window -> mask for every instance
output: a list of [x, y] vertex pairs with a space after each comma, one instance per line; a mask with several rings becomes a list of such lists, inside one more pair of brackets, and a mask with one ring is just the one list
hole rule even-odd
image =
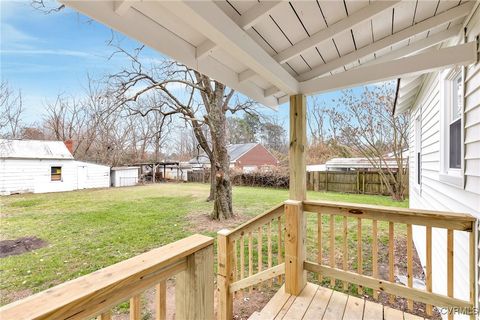
[[449, 168], [454, 169], [461, 169], [461, 116], [463, 108], [463, 84], [461, 75], [458, 75], [451, 84], [452, 86], [452, 90], [451, 101], [449, 111], [450, 115], [449, 122]]
[[441, 115], [441, 120], [442, 124], [441, 131], [441, 155], [442, 153], [440, 178], [442, 181], [459, 187], [463, 187], [463, 119], [464, 97], [464, 92], [463, 75], [459, 68], [446, 71], [443, 75], [441, 90], [442, 90], [441, 99], [442, 106]]
[[61, 176], [62, 171], [62, 167], [58, 166], [52, 166], [51, 169], [51, 181], [61, 181], [62, 179], [62, 174]]

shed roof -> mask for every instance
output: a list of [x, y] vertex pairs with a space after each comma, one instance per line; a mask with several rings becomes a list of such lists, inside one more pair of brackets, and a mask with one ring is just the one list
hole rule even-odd
[[[244, 144], [232, 144], [227, 147], [227, 150], [230, 158], [230, 162], [234, 162], [237, 160], [246, 153], [258, 145], [258, 143], [246, 143]], [[196, 164], [206, 164], [210, 163], [209, 159], [206, 154], [203, 152], [196, 157], [190, 160], [189, 163]]]
[[35, 159], [57, 159], [74, 160], [73, 156], [65, 145], [63, 141], [54, 141], [32, 140], [22, 140], [4, 139], [0, 139], [0, 158]]
[[441, 49], [435, 47], [433, 52], [422, 51], [459, 34], [466, 19], [478, 4], [473, 1], [451, 1], [447, 0], [427, 1], [383, 1], [355, 0], [333, 1], [329, 0], [309, 1], [247, 1], [241, 0], [207, 1], [152, 1], [122, 0], [91, 1], [61, 0], [66, 5], [143, 43], [185, 65], [211, 77], [265, 105], [273, 107], [287, 101], [289, 95], [301, 93], [307, 95], [404, 77], [411, 77], [454, 65], [468, 65], [476, 60], [476, 46], [474, 42]]

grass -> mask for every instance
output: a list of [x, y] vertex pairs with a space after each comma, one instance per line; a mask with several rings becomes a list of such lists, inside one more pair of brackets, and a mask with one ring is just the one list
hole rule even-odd
[[[36, 236], [48, 242], [49, 246], [24, 254], [0, 259], [1, 304], [6, 304], [22, 296], [37, 292], [66, 281], [94, 271], [149, 250], [180, 239], [194, 233], [195, 227], [187, 217], [193, 213], [208, 213], [211, 209], [211, 203], [205, 202], [208, 192], [208, 186], [201, 184], [159, 184], [137, 187], [77, 191], [60, 193], [17, 195], [0, 198], [1, 219], [0, 223], [0, 240], [13, 239], [28, 236]], [[288, 190], [283, 190], [243, 187], [234, 187], [234, 212], [249, 216], [254, 216], [288, 198]], [[308, 198], [369, 204], [408, 207], [408, 202], [393, 202], [389, 197], [316, 192], [309, 192]], [[215, 232], [203, 232], [212, 236]]]

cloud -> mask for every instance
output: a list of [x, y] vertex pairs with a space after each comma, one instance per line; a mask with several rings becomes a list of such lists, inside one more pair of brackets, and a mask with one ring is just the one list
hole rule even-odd
[[26, 43], [41, 42], [39, 38], [32, 36], [22, 31], [11, 25], [6, 23], [2, 23], [1, 26], [2, 48], [3, 48], [7, 45], [12, 48], [29, 48], [31, 45]]
[[62, 56], [83, 57], [96, 57], [96, 55], [87, 52], [71, 50], [57, 49], [8, 49], [4, 50], [0, 50], [0, 54], [31, 55], [57, 55]]

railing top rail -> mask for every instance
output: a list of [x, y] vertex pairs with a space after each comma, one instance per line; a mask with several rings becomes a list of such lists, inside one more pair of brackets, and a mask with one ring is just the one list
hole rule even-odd
[[[196, 234], [191, 236], [139, 255], [73, 280], [64, 283], [26, 298], [0, 308], [0, 319], [55, 319], [70, 313], [72, 319], [82, 315], [111, 306], [107, 304], [123, 298], [125, 294], [136, 294], [132, 291], [142, 289], [142, 285], [157, 280], [160, 276], [180, 271], [188, 256], [208, 246], [213, 244], [214, 238]], [[121, 293], [126, 288], [130, 289]]]
[[415, 209], [399, 208], [351, 203], [324, 201], [319, 201], [305, 200], [303, 203], [305, 211], [332, 214], [360, 217], [368, 219], [375, 219], [393, 222], [406, 223], [449, 229], [472, 232], [476, 218], [469, 214]]
[[269, 209], [263, 213], [251, 219], [232, 230], [228, 231], [225, 235], [226, 235], [232, 239], [238, 238], [242, 235], [250, 231], [253, 231], [256, 227], [260, 226], [277, 217], [282, 215], [284, 212], [284, 203], [281, 204]]

